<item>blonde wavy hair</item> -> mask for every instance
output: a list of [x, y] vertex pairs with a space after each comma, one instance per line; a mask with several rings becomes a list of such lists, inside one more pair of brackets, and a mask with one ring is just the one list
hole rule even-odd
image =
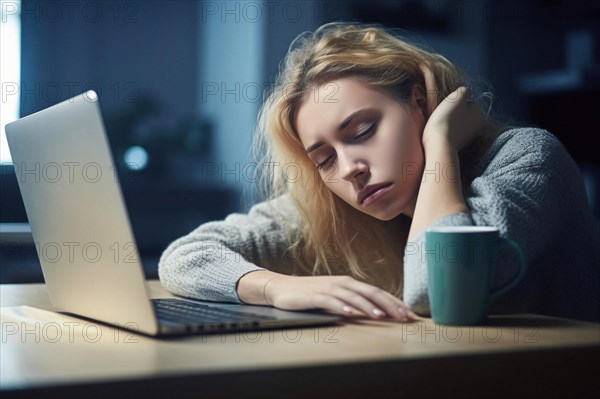
[[401, 216], [391, 221], [382, 221], [358, 211], [331, 192], [321, 178], [314, 164], [308, 157], [296, 131], [294, 118], [295, 112], [305, 95], [317, 86], [341, 77], [351, 77], [376, 87], [383, 88], [404, 103], [409, 98], [414, 85], [426, 92], [424, 77], [418, 65], [424, 62], [430, 69], [435, 79], [436, 93], [440, 101], [466, 82], [464, 75], [457, 67], [441, 55], [426, 51], [401, 39], [378, 26], [336, 22], [323, 25], [314, 32], [305, 32], [295, 39], [282, 63], [275, 83], [266, 97], [259, 114], [253, 146], [254, 155], [261, 164], [269, 166], [260, 177], [259, 191], [263, 200], [273, 199], [288, 194], [301, 215], [301, 228], [289, 228], [288, 235], [290, 245], [288, 249], [294, 262], [294, 275], [349, 275], [384, 289], [401, 298], [403, 285], [403, 260], [410, 222], [408, 218]]

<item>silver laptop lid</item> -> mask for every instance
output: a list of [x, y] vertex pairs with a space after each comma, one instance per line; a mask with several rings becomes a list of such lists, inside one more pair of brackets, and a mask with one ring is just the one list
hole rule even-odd
[[6, 126], [6, 134], [17, 178], [49, 294], [53, 305], [62, 310], [155, 335], [158, 329], [156, 318], [149, 298], [136, 244], [133, 236], [103, 124], [96, 93], [90, 90], [83, 94], [21, 119]]

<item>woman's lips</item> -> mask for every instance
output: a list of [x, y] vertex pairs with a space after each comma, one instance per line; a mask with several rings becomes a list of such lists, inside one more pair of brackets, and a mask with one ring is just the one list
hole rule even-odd
[[381, 187], [377, 189], [366, 197], [364, 199], [362, 202], [363, 207], [364, 206], [368, 206], [376, 202], [387, 194], [390, 190], [393, 184], [389, 182], [389, 184], [381, 186]]

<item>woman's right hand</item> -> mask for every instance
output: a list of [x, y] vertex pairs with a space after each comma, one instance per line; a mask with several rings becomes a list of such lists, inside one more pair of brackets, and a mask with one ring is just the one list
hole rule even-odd
[[267, 281], [263, 290], [265, 299], [268, 304], [280, 309], [291, 310], [320, 309], [335, 314], [347, 316], [363, 314], [374, 319], [389, 317], [398, 321], [410, 321], [418, 318], [400, 299], [379, 288], [357, 280], [349, 276], [283, 276], [272, 278]]
[[449, 144], [454, 150], [459, 151], [483, 132], [488, 123], [479, 105], [469, 101], [470, 94], [468, 87], [462, 86], [451, 93], [438, 104], [437, 99], [437, 91], [433, 74], [427, 65], [419, 64], [425, 79], [427, 95], [427, 116], [422, 138], [423, 145], [426, 152], [430, 143], [435, 144], [442, 142]]

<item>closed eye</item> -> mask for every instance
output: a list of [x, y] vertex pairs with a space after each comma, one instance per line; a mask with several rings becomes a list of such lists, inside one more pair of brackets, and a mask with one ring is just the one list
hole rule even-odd
[[[357, 136], [355, 137], [354, 142], [363, 142], [370, 138], [373, 134], [377, 123], [373, 123], [365, 130]], [[332, 154], [321, 163], [317, 165], [317, 169], [320, 170], [325, 169], [329, 166], [335, 155], [333, 154]]]
[[330, 155], [326, 160], [321, 163], [317, 165], [317, 169], [320, 170], [324, 169], [329, 166], [329, 165], [330, 160], [334, 157], [334, 155]]
[[373, 123], [365, 130], [355, 138], [355, 141], [363, 141], [370, 137], [372, 134], [374, 130], [376, 124], [374, 123]]

